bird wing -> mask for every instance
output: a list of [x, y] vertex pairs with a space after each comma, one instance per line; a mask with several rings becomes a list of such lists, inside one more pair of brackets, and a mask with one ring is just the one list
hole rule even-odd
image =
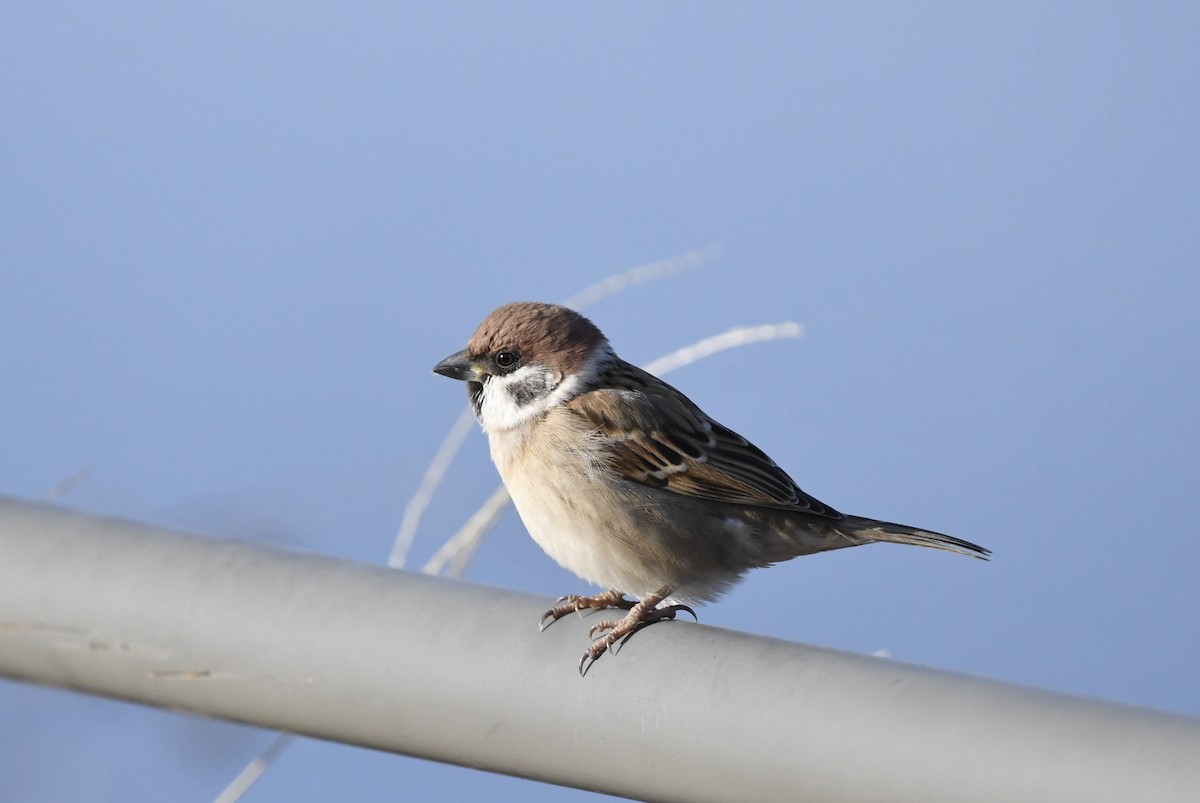
[[568, 408], [585, 419], [590, 430], [598, 437], [607, 463], [627, 480], [687, 496], [718, 502], [801, 511], [833, 519], [843, 518], [840, 513], [804, 492], [773, 460], [743, 437], [716, 422], [672, 386], [625, 362], [612, 371], [604, 387], [579, 395], [567, 403]]

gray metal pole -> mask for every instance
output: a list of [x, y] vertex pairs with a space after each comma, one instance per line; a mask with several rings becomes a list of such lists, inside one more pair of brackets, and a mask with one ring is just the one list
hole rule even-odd
[[980, 801], [1194, 801], [1200, 799], [1200, 721], [680, 622], [658, 624], [636, 635], [617, 656], [605, 656], [582, 680], [575, 670], [588, 622], [568, 617], [540, 634], [536, 625], [547, 599], [267, 547], [174, 532], [145, 524], [87, 516], [0, 497], [0, 675], [560, 784], [649, 800]]

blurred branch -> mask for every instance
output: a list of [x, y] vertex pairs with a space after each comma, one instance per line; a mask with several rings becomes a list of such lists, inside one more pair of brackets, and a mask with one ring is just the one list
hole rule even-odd
[[663, 375], [699, 361], [722, 351], [756, 343], [788, 338], [800, 338], [804, 333], [803, 325], [793, 322], [733, 328], [723, 333], [706, 338], [691, 345], [679, 349], [655, 360], [645, 366], [645, 370], [656, 375]]
[[564, 306], [579, 310], [606, 297], [613, 295], [631, 287], [662, 278], [666, 278], [697, 267], [719, 256], [721, 250], [719, 244], [714, 243], [667, 259], [645, 264], [614, 275], [592, 285], [573, 295], [563, 302]]
[[296, 737], [289, 733], [277, 733], [268, 747], [250, 762], [246, 766], [214, 800], [214, 803], [236, 803], [265, 772], [273, 761], [295, 741]]
[[486, 533], [493, 527], [511, 499], [505, 486], [501, 483], [486, 501], [455, 535], [447, 539], [421, 570], [424, 574], [435, 575], [441, 574], [447, 563], [451, 564], [446, 576], [458, 577], [462, 574]]
[[59, 500], [74, 490], [90, 478], [90, 471], [85, 467], [78, 470], [73, 474], [61, 480], [47, 491], [42, 498], [46, 501], [54, 502]]
[[404, 566], [422, 516], [431, 501], [447, 470], [474, 426], [475, 418], [470, 407], [465, 407], [453, 424], [423, 476], [418, 488], [404, 510], [402, 521], [387, 562], [389, 566], [400, 569]]

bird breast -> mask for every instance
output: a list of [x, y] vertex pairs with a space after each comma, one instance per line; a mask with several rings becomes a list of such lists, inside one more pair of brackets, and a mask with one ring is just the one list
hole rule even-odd
[[578, 417], [561, 410], [551, 410], [547, 415], [523, 428], [488, 433], [492, 458], [530, 535], [553, 560], [587, 581], [640, 596], [648, 594], [665, 584], [655, 546], [654, 529], [638, 513], [648, 508], [602, 459], [594, 436], [584, 429]]

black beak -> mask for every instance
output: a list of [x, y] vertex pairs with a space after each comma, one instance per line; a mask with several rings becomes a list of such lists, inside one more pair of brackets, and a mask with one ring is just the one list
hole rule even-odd
[[446, 358], [437, 364], [432, 370], [436, 373], [454, 379], [462, 381], [481, 381], [484, 373], [480, 366], [469, 359], [468, 353], [465, 349]]

